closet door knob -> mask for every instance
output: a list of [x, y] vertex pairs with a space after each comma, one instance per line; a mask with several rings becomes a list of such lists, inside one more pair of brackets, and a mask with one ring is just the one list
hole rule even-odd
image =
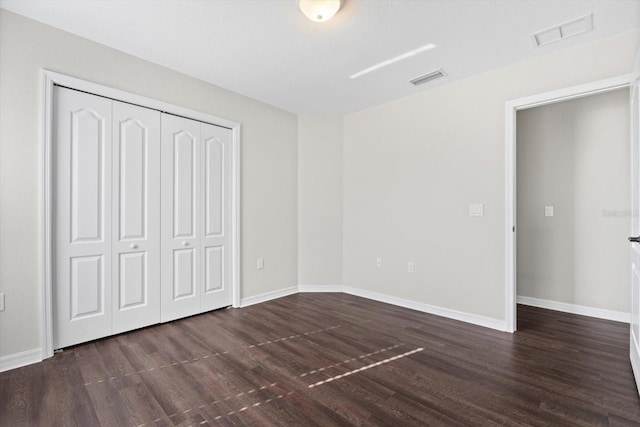
[[186, 241], [183, 241], [182, 244], [183, 246], [187, 246], [190, 244]]
[[629, 237], [628, 240], [633, 243], [640, 243], [640, 236], [636, 237]]
[[132, 249], [137, 249], [138, 247], [138, 245], [136, 244], [131, 244], [130, 247]]

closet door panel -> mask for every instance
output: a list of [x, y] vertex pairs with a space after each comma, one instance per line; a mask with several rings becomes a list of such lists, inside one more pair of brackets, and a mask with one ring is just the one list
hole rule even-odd
[[203, 136], [205, 151], [204, 155], [205, 185], [205, 237], [223, 237], [224, 211], [224, 194], [225, 190], [224, 185], [224, 162], [225, 146], [223, 141], [210, 133], [204, 124], [202, 129], [207, 133], [205, 139]]
[[70, 258], [71, 266], [70, 277], [71, 295], [71, 313], [70, 317], [71, 321], [75, 321], [84, 318], [103, 315], [105, 310], [104, 293], [104, 256], [98, 255], [96, 256], [78, 256]]
[[112, 232], [114, 252], [113, 261], [113, 333], [119, 333], [160, 322], [160, 112], [129, 104], [113, 101], [113, 169], [112, 173], [113, 191], [113, 215]]
[[[145, 307], [149, 305], [149, 286], [148, 277], [149, 273], [147, 263], [147, 257], [145, 252], [139, 252], [135, 253], [120, 253], [119, 258], [118, 274], [119, 285], [117, 289], [119, 296], [117, 303], [118, 311], [129, 310]], [[121, 330], [128, 330], [126, 323]], [[155, 323], [159, 322], [159, 309], [158, 312], [158, 318], [155, 319]]]
[[54, 282], [53, 286], [54, 348], [60, 348], [106, 336], [111, 333], [111, 238], [110, 234], [111, 214], [111, 100], [64, 88], [54, 87], [54, 142], [53, 147], [54, 173], [53, 204], [55, 231], [54, 236]]
[[199, 170], [196, 163], [198, 157], [196, 151], [199, 147], [197, 137], [192, 133], [183, 130], [172, 136], [173, 148], [173, 163], [172, 167], [173, 177], [173, 209], [174, 221], [173, 234], [174, 238], [195, 238], [196, 223], [195, 218], [196, 181]]
[[203, 196], [204, 204], [202, 226], [204, 231], [201, 241], [202, 251], [204, 256], [201, 311], [207, 311], [232, 305], [231, 278], [231, 258], [229, 252], [231, 231], [230, 227], [231, 209], [231, 153], [232, 131], [226, 128], [202, 123], [201, 128], [203, 144], [202, 167], [204, 174]]
[[71, 210], [72, 242], [104, 242], [105, 213], [103, 204], [105, 195], [105, 180], [110, 177], [105, 175], [105, 162], [108, 162], [105, 144], [110, 146], [110, 141], [106, 141], [104, 129], [105, 125], [105, 118], [91, 108], [82, 107], [75, 111], [71, 112], [71, 148], [71, 179], [69, 191], [71, 192]]
[[162, 280], [162, 322], [199, 313], [201, 292], [198, 285], [201, 281], [202, 253], [199, 236], [202, 232], [202, 197], [202, 179], [200, 122], [166, 114], [162, 114], [162, 141], [161, 145], [162, 169], [161, 185], [162, 197]]
[[174, 249], [173, 254], [173, 268], [174, 272], [173, 281], [173, 292], [172, 299], [176, 301], [183, 298], [188, 298], [195, 297], [196, 293], [196, 249]]
[[224, 287], [224, 277], [225, 273], [224, 264], [224, 247], [221, 246], [205, 247], [205, 270], [204, 291], [204, 295], [209, 295], [214, 292], [222, 290]]

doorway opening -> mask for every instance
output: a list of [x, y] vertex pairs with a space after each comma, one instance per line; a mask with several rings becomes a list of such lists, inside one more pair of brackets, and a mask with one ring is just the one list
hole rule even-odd
[[[516, 301], [519, 305], [517, 315], [519, 321], [523, 322], [523, 305], [629, 323], [629, 270], [628, 266], [629, 244], [627, 240], [631, 219], [630, 199], [629, 92], [627, 88], [617, 90], [519, 111], [517, 117], [516, 185], [517, 189], [516, 211], [517, 229], [516, 238], [517, 266], [516, 270], [517, 284]], [[536, 323], [522, 322], [520, 328]]]
[[[518, 113], [538, 107], [550, 106], [560, 111], [564, 106], [563, 101], [577, 100], [599, 94], [615, 95], [615, 91], [622, 91], [626, 94], [627, 106], [629, 98], [628, 88], [634, 79], [629, 75], [609, 79], [511, 101], [506, 103], [506, 236], [505, 243], [506, 251], [505, 296], [506, 331], [515, 332], [517, 328], [517, 311], [518, 255], [518, 237], [519, 231], [518, 220], [520, 216], [518, 208], [518, 138], [523, 136], [517, 126]], [[538, 202], [543, 204], [531, 211], [532, 218], [539, 222], [538, 228], [549, 226], [562, 226], [561, 221], [553, 221], [559, 219], [562, 212], [563, 219], [567, 220], [567, 213], [570, 208], [566, 200], [558, 196], [553, 202], [540, 202], [545, 199], [543, 193]], [[623, 218], [630, 212], [621, 207], [600, 208], [600, 223], [607, 214], [612, 218], [621, 217], [626, 223], [625, 235], [621, 237], [623, 242], [629, 229], [630, 220]], [[558, 158], [549, 153], [543, 153], [539, 155], [544, 165], [544, 155], [550, 155], [549, 161], [557, 162]], [[531, 111], [530, 116], [553, 114], [553, 111], [547, 112], [540, 110], [536, 112]], [[626, 169], [626, 188], [628, 189], [629, 176], [627, 160]], [[589, 166], [581, 165], [579, 169], [588, 172]], [[538, 251], [543, 258], [548, 254]], [[537, 246], [544, 248], [545, 242]], [[628, 190], [626, 203], [629, 205]], [[628, 268], [622, 273], [628, 275]], [[624, 285], [629, 286], [628, 278]], [[532, 235], [536, 235], [534, 226]], [[558, 207], [552, 203], [560, 203]], [[585, 189], [586, 194], [591, 190]], [[626, 148], [628, 154], [628, 140]], [[573, 304], [574, 307], [582, 304]], [[548, 145], [553, 149], [558, 148]], [[556, 190], [551, 184], [552, 190]], [[556, 309], [561, 307], [556, 305]]]

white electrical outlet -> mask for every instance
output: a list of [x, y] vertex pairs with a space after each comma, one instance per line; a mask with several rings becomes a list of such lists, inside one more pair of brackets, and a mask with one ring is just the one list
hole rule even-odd
[[414, 263], [412, 262], [408, 262], [408, 272], [410, 273], [414, 273], [415, 268], [414, 267]]
[[545, 206], [545, 217], [553, 217], [554, 215], [554, 207], [552, 206]]
[[377, 267], [381, 268], [383, 265], [383, 259], [380, 257], [379, 256], [376, 260], [376, 263]]
[[0, 311], [4, 311], [5, 309], [5, 293], [0, 293]]
[[260, 257], [258, 258], [257, 259], [257, 269], [263, 269], [264, 267], [264, 258]]

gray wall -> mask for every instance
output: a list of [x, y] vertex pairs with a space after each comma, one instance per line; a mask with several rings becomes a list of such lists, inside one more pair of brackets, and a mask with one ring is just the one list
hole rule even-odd
[[[629, 136], [629, 90], [625, 89], [521, 111], [517, 115], [517, 295], [622, 312], [629, 312], [629, 244], [626, 240], [630, 229]], [[544, 207], [554, 205], [554, 217], [545, 217]]]
[[299, 237], [299, 271], [298, 276], [300, 286], [315, 286], [338, 285], [342, 284], [342, 145], [343, 121], [341, 116], [314, 116], [304, 115], [298, 117], [298, 164], [299, 168], [298, 181]]
[[[631, 73], [640, 38], [638, 32], [630, 32], [596, 42], [546, 55], [540, 55], [526, 61], [461, 80], [346, 116], [344, 123], [344, 237], [343, 276], [345, 285], [365, 290], [504, 322], [505, 315], [505, 101], [625, 74]], [[473, 203], [484, 203], [485, 217], [469, 217], [469, 206]], [[415, 261], [415, 274], [407, 273], [407, 261]], [[376, 256], [384, 257], [384, 268], [376, 268]]]
[[[40, 347], [40, 285], [42, 259], [40, 246], [41, 212], [42, 95], [40, 70], [44, 68], [239, 122], [242, 126], [242, 281], [241, 294], [243, 298], [297, 286], [297, 117], [292, 114], [76, 36], [0, 9], [0, 158], [0, 292], [6, 292], [6, 310], [0, 313], [0, 357]], [[265, 257], [265, 270], [257, 270], [255, 259], [260, 256]]]

